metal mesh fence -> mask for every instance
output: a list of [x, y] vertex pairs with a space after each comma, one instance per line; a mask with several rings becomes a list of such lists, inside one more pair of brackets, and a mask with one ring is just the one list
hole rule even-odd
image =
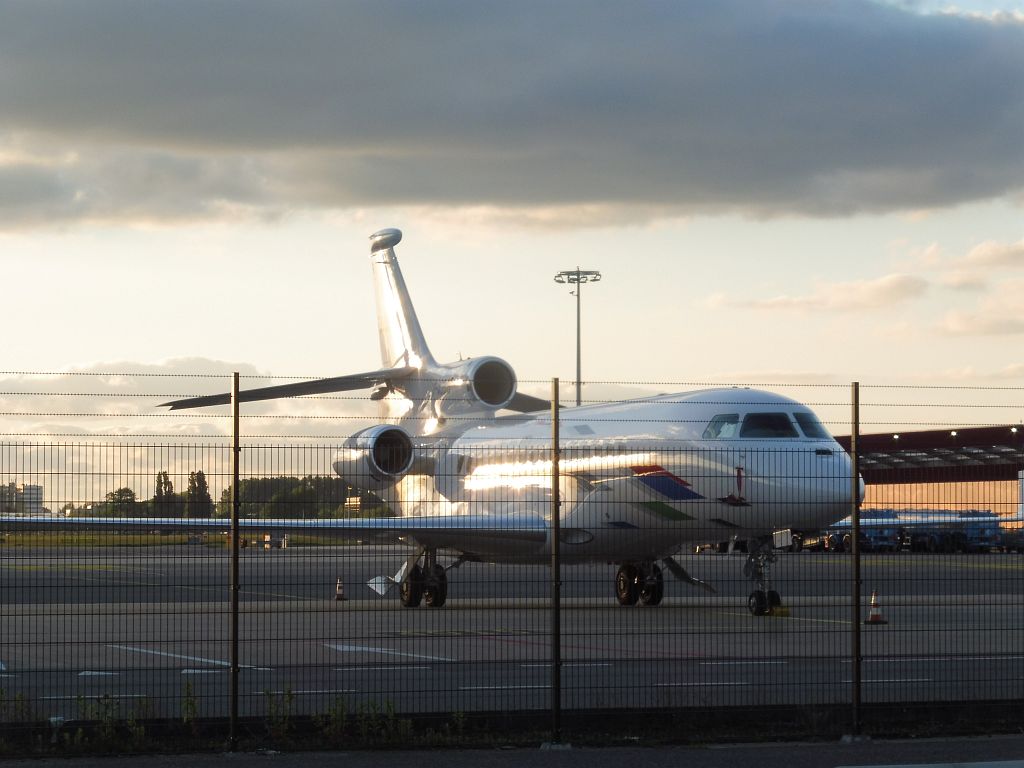
[[[558, 499], [553, 498], [551, 414], [480, 421], [472, 414], [381, 449], [373, 468], [366, 463], [371, 444], [348, 438], [373, 421], [368, 399], [307, 398], [243, 408], [239, 485], [233, 486], [230, 422], [222, 413], [168, 413], [150, 406], [179, 394], [145, 392], [165, 383], [113, 376], [76, 391], [79, 379], [21, 376], [8, 388], [0, 460], [2, 537], [0, 556], [0, 719], [7, 730], [49, 721], [228, 718], [233, 643], [237, 643], [238, 713], [243, 718], [336, 717], [341, 713], [439, 714], [504, 713], [534, 719], [552, 710], [557, 671], [560, 709], [571, 712], [800, 708], [1024, 700], [1021, 497], [1020, 389], [864, 388], [860, 424], [851, 425], [848, 387], [789, 387], [792, 400], [764, 399], [758, 390], [730, 389], [613, 403], [599, 400], [560, 413]], [[845, 450], [822, 433], [815, 412], [832, 435], [860, 434], [865, 488], [854, 542], [851, 463]], [[239, 633], [231, 638], [228, 561], [237, 542], [240, 567]], [[559, 613], [553, 613], [552, 501], [560, 502]], [[230, 541], [228, 520], [236, 506], [242, 522], [239, 542]], [[928, 432], [932, 442], [903, 450], [912, 433]]]

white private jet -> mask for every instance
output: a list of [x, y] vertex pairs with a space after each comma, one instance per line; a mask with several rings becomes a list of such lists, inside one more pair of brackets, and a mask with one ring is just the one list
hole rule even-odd
[[[622, 605], [657, 605], [665, 594], [662, 565], [683, 582], [714, 590], [688, 573], [672, 556], [688, 545], [729, 540], [747, 542], [746, 576], [754, 583], [747, 604], [753, 615], [766, 615], [782, 603], [769, 578], [774, 547], [830, 525], [850, 514], [852, 463], [808, 407], [778, 394], [743, 388], [722, 388], [560, 410], [560, 553], [563, 564], [616, 563], [615, 594]], [[447, 571], [465, 562], [546, 563], [551, 559], [552, 458], [550, 402], [517, 392], [517, 378], [508, 363], [494, 356], [438, 364], [428, 348], [393, 249], [403, 237], [398, 229], [384, 229], [370, 236], [383, 368], [372, 372], [241, 391], [239, 402], [365, 389], [382, 405], [382, 423], [351, 436], [333, 460], [333, 470], [354, 486], [377, 493], [394, 511], [395, 517], [327, 520], [242, 520], [243, 528], [359, 535], [410, 542], [415, 548], [395, 575], [372, 579], [369, 586], [382, 595], [397, 583], [403, 606], [443, 606], [448, 595]], [[146, 528], [223, 528], [223, 520], [145, 520]], [[229, 393], [173, 401], [164, 405], [177, 409], [229, 404]], [[98, 527], [95, 519], [82, 519], [79, 527]]]

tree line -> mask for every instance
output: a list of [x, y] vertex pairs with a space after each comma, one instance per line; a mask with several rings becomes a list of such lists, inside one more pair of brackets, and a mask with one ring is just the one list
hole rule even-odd
[[[358, 493], [340, 477], [307, 476], [301, 477], [265, 477], [241, 479], [239, 485], [240, 516], [251, 518], [303, 518], [308, 519], [346, 517], [360, 514], [345, 507], [347, 500]], [[90, 505], [85, 509], [74, 509], [73, 505], [66, 505], [62, 511], [69, 514], [99, 516], [193, 518], [229, 517], [231, 510], [231, 487], [225, 488], [218, 502], [214, 503], [203, 470], [189, 472], [188, 487], [183, 493], [176, 492], [167, 471], [161, 471], [156, 474], [153, 497], [143, 500], [129, 487], [122, 487], [107, 493], [103, 502]]]

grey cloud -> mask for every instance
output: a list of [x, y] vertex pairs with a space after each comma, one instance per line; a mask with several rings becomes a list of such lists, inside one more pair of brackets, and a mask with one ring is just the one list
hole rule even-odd
[[1024, 24], [948, 16], [924, 16], [868, 2], [819, 2], [598, 4], [569, 0], [561, 3], [467, 4], [100, 2], [85, 4], [5, 4], [0, 39], [0, 135], [24, 137], [55, 157], [72, 147], [78, 160], [38, 165], [23, 197], [0, 193], [0, 216], [13, 226], [28, 208], [70, 218], [221, 215], [235, 205], [271, 213], [291, 208], [389, 205], [610, 206], [657, 207], [654, 215], [711, 212], [836, 214], [940, 206], [1001, 195], [1024, 187]]

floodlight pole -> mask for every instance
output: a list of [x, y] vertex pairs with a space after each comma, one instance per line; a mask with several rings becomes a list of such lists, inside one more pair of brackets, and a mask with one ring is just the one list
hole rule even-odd
[[576, 309], [576, 406], [581, 406], [581, 287], [583, 283], [600, 281], [602, 276], [599, 271], [591, 270], [582, 270], [577, 266], [575, 270], [567, 270], [557, 273], [554, 278], [556, 283], [575, 285]]
[[239, 662], [239, 595], [240, 591], [239, 574], [240, 524], [239, 520], [240, 500], [240, 442], [239, 373], [234, 371], [232, 381], [231, 405], [232, 409], [232, 444], [231, 459], [232, 471], [230, 528], [231, 532], [229, 597], [230, 601], [230, 616], [229, 639], [230, 646], [229, 669], [229, 750], [234, 752], [238, 746], [239, 699], [238, 695], [240, 667]]

